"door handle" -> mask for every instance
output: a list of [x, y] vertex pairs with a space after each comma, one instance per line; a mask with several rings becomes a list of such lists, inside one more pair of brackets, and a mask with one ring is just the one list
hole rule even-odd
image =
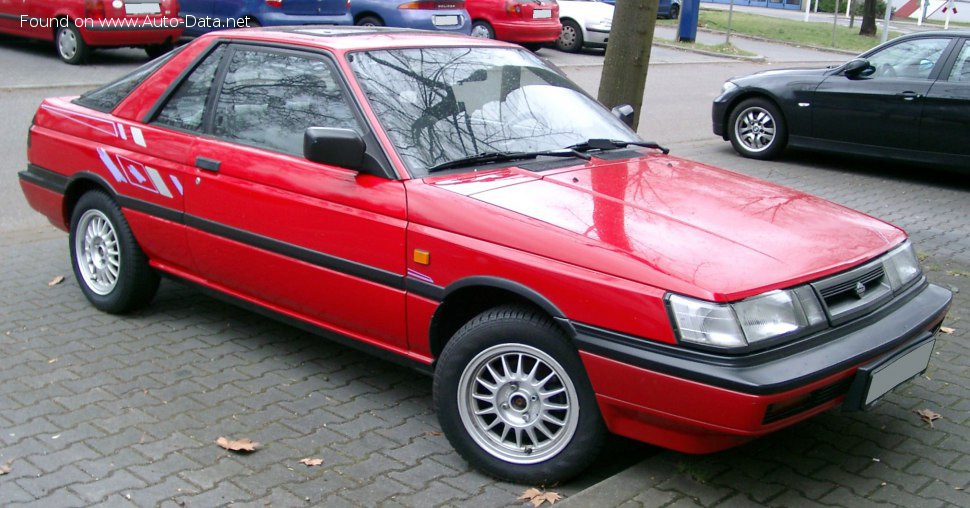
[[914, 99], [922, 97], [922, 95], [915, 92], [910, 91], [906, 91], [897, 94], [897, 96], [902, 97], [903, 100], [910, 101], [914, 100]]
[[208, 171], [213, 172], [219, 172], [221, 161], [216, 160], [200, 156], [196, 158], [195, 164], [197, 168]]

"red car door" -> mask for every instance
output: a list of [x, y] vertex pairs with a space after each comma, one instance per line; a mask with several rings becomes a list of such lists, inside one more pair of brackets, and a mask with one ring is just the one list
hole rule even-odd
[[200, 274], [211, 285], [278, 312], [357, 339], [404, 353], [407, 349], [404, 310], [406, 200], [402, 182], [313, 163], [301, 157], [304, 129], [312, 126], [363, 129], [332, 62], [324, 55], [240, 44], [225, 51], [220, 72], [224, 77], [217, 93], [209, 97], [211, 108], [205, 116], [205, 136], [198, 138], [190, 156], [195, 158], [196, 176], [186, 189], [185, 208], [189, 241]]

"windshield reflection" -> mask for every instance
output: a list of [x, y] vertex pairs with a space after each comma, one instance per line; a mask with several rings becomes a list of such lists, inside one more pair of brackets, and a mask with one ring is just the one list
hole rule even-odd
[[450, 161], [487, 152], [523, 152], [558, 149], [594, 138], [602, 138], [632, 141], [638, 139], [630, 129], [564, 77], [544, 65], [537, 57], [523, 50], [500, 48], [417, 48], [373, 51], [354, 53], [350, 60], [353, 70], [378, 118], [413, 176], [426, 176], [428, 168]]

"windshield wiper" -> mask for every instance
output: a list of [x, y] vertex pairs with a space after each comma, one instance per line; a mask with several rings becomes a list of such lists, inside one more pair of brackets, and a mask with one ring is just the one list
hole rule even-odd
[[564, 157], [576, 157], [586, 160], [590, 160], [591, 156], [571, 147], [563, 149], [543, 151], [525, 152], [486, 152], [445, 162], [432, 167], [428, 168], [428, 174], [444, 170], [481, 164], [527, 159], [533, 159], [541, 156]]
[[611, 150], [621, 148], [625, 148], [630, 145], [656, 149], [661, 150], [663, 154], [667, 155], [671, 151], [667, 148], [662, 146], [655, 142], [627, 141], [604, 139], [590, 139], [585, 142], [566, 147], [569, 149], [581, 152], [587, 152], [591, 150]]

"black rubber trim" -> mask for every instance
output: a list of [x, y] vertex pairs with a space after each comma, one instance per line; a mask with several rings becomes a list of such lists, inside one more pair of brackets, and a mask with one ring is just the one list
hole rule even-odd
[[408, 292], [424, 298], [438, 302], [443, 301], [445, 294], [445, 290], [443, 287], [417, 279], [409, 277], [405, 278], [405, 287]]
[[577, 332], [575, 342], [581, 350], [641, 368], [744, 393], [760, 395], [784, 392], [814, 382], [863, 362], [869, 361], [935, 329], [941, 323], [952, 300], [952, 293], [935, 285], [924, 284], [913, 288], [883, 309], [868, 317], [768, 351], [733, 356], [693, 351], [579, 323], [572, 323]]
[[332, 341], [345, 346], [362, 351], [386, 361], [412, 369], [427, 375], [433, 375], [433, 366], [399, 354], [320, 327], [306, 321], [284, 314], [277, 312], [255, 303], [235, 297], [212, 288], [163, 272], [165, 277], [196, 289], [210, 297], [229, 303], [249, 311]]
[[644, 157], [646, 154], [635, 149], [623, 149], [621, 150], [609, 150], [593, 154], [597, 159], [613, 161], [618, 160], [624, 160], [634, 158]]
[[316, 251], [247, 231], [211, 221], [190, 215], [185, 215], [185, 224], [201, 231], [232, 240], [338, 272], [396, 289], [405, 290], [405, 278], [401, 275]]
[[471, 286], [480, 287], [484, 286], [497, 288], [505, 290], [515, 294], [533, 303], [554, 318], [558, 318], [565, 319], [565, 315], [550, 301], [542, 295], [534, 290], [520, 283], [510, 280], [492, 276], [473, 276], [460, 279], [447, 286], [444, 290], [442, 295], [442, 299], [460, 289]]
[[172, 222], [183, 224], [185, 223], [185, 214], [178, 210], [161, 206], [156, 204], [121, 195], [114, 196], [121, 207], [133, 210], [163, 219]]
[[23, 180], [46, 189], [62, 194], [66, 192], [69, 182], [69, 178], [60, 174], [33, 164], [28, 164], [27, 170], [18, 173], [19, 179]]

